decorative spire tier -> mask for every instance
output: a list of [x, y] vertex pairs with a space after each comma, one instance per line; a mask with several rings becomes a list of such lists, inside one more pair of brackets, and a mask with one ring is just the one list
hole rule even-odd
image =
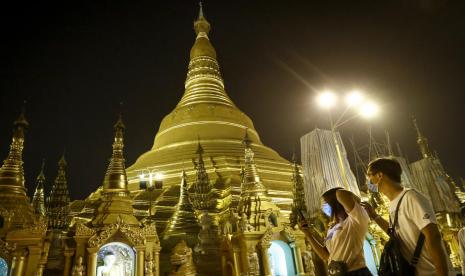
[[428, 158], [432, 157], [431, 151], [430, 151], [427, 138], [422, 135], [418, 126], [416, 118], [413, 118], [413, 122], [417, 135], [417, 143], [420, 149], [420, 151], [423, 159], [424, 158]]
[[198, 148], [196, 153], [198, 154], [198, 161], [194, 162], [196, 170], [196, 180], [192, 186], [190, 196], [193, 205], [195, 209], [199, 210], [203, 210], [210, 209], [212, 204], [212, 200], [211, 195], [212, 186], [209, 179], [205, 168], [205, 164], [203, 158], [203, 149], [199, 140], [198, 144]]
[[3, 165], [0, 169], [0, 182], [2, 186], [10, 186], [12, 191], [15, 189], [19, 193], [25, 193], [24, 180], [24, 172], [23, 165], [22, 156], [24, 145], [25, 132], [29, 125], [25, 117], [24, 110], [23, 110], [18, 118], [14, 122], [13, 134], [12, 141], [10, 145], [10, 150], [7, 158], [3, 161]]
[[44, 176], [45, 159], [42, 163], [41, 171], [37, 177], [36, 184], [37, 182], [32, 202], [32, 205], [35, 213], [41, 215], [41, 216], [45, 216], [46, 212], [45, 207], [45, 197], [44, 192], [45, 174]]
[[127, 178], [125, 170], [125, 160], [123, 154], [124, 143], [123, 142], [123, 138], [125, 126], [122, 120], [122, 116], [120, 113], [118, 120], [114, 126], [115, 132], [115, 136], [114, 141], [112, 146], [113, 150], [109, 165], [104, 179], [103, 186], [104, 193], [128, 193], [127, 186]]
[[200, 228], [195, 212], [194, 208], [189, 200], [187, 176], [184, 170], [181, 176], [180, 193], [179, 200], [174, 213], [169, 222], [164, 234], [165, 238], [166, 238], [178, 235], [191, 235], [191, 238], [195, 238], [199, 232]]
[[47, 204], [47, 211], [49, 218], [48, 222], [49, 228], [56, 229], [66, 229], [68, 225], [68, 218], [70, 198], [69, 193], [68, 187], [67, 183], [66, 172], [67, 163], [65, 159], [65, 155], [63, 154], [58, 163], [58, 172], [51, 190], [50, 193]]
[[187, 76], [185, 83], [185, 92], [181, 100], [178, 105], [178, 107], [191, 105], [197, 103], [206, 103], [221, 104], [233, 107], [236, 107], [224, 90], [224, 84], [221, 75], [219, 65], [216, 59], [216, 52], [209, 39], [208, 35], [211, 28], [210, 24], [204, 16], [202, 6], [200, 6], [199, 14], [197, 19], [194, 23], [194, 29], [197, 36], [194, 44], [190, 52], [190, 59]]
[[123, 150], [124, 146], [124, 133], [125, 127], [120, 113], [118, 120], [114, 126], [115, 132], [112, 155], [104, 178], [103, 184], [102, 201], [92, 222], [93, 226], [100, 227], [114, 223], [121, 218], [123, 222], [129, 225], [139, 225], [138, 221], [134, 216], [132, 204], [132, 199], [130, 198], [127, 186], [127, 177], [125, 167], [125, 162]]
[[267, 190], [264, 186], [258, 174], [257, 168], [254, 159], [254, 151], [252, 150], [251, 143], [246, 130], [245, 136], [243, 140], [244, 150], [244, 166], [242, 174], [241, 193], [238, 208], [238, 212], [241, 216], [245, 215], [248, 221], [251, 221], [255, 230], [260, 230], [260, 227], [265, 226], [268, 222], [263, 221], [264, 213], [270, 210], [273, 211], [279, 211], [279, 208], [275, 204], [271, 202], [271, 198], [268, 195]]
[[34, 221], [33, 211], [29, 199], [26, 194], [26, 190], [24, 184], [24, 173], [22, 157], [25, 136], [25, 132], [29, 124], [25, 116], [24, 107], [22, 112], [14, 122], [12, 141], [10, 145], [10, 149], [7, 158], [3, 161], [3, 165], [0, 169], [0, 211], [5, 214], [3, 215], [8, 217], [7, 226], [13, 228], [22, 228], [28, 225], [32, 225]]
[[305, 204], [304, 189], [304, 183], [302, 175], [301, 175], [299, 167], [295, 159], [295, 155], [294, 153], [292, 158], [294, 171], [292, 177], [293, 187], [293, 195], [292, 212], [290, 217], [290, 221], [293, 227], [298, 223], [299, 212], [306, 212], [307, 209]]

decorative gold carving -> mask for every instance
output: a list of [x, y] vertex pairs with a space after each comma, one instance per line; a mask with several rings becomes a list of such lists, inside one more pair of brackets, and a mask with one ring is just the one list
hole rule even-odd
[[155, 267], [152, 255], [150, 254], [149, 253], [146, 257], [144, 269], [145, 273], [145, 276], [152, 276], [154, 275], [154, 271]]
[[79, 222], [76, 225], [76, 236], [81, 237], [93, 236], [96, 232], [96, 231], [84, 225], [83, 223]]
[[1, 257], [6, 260], [10, 260], [12, 256], [12, 255], [16, 248], [16, 244], [11, 245], [8, 243], [0, 239], [0, 257]]
[[144, 245], [146, 241], [144, 233], [142, 229], [132, 227], [122, 221], [121, 217], [119, 215], [116, 223], [107, 226], [98, 234], [96, 234], [89, 239], [88, 243], [90, 247], [99, 247], [102, 245], [118, 231], [122, 233], [124, 237], [128, 239], [133, 245], [133, 246]]
[[84, 275], [85, 267], [82, 263], [83, 261], [82, 256], [79, 256], [76, 263], [75, 264], [72, 271], [72, 276], [82, 276]]
[[294, 242], [296, 241], [296, 237], [295, 237], [293, 228], [288, 225], [286, 225], [283, 230], [286, 235], [286, 236], [290, 242]]
[[260, 245], [263, 247], [267, 248], [271, 245], [272, 235], [273, 237], [273, 232], [272, 228], [268, 228], [265, 232], [260, 241]]
[[172, 268], [173, 266], [172, 272], [168, 275], [173, 276], [192, 276], [197, 275], [196, 268], [193, 261], [192, 254], [192, 249], [187, 246], [186, 242], [183, 240], [178, 243], [175, 247], [172, 252], [171, 259], [170, 257]]
[[256, 276], [260, 275], [260, 268], [258, 255], [254, 249], [252, 249], [254, 248], [250, 249], [247, 256], [248, 266], [248, 275], [252, 276]]

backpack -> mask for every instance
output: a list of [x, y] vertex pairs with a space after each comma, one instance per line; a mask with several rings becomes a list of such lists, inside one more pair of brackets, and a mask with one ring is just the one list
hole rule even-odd
[[395, 228], [398, 222], [398, 215], [399, 207], [405, 194], [411, 190], [404, 192], [397, 205], [396, 209], [393, 224], [390, 219], [390, 225], [388, 230], [389, 240], [385, 245], [380, 259], [379, 268], [379, 275], [382, 276], [409, 275], [415, 275], [415, 267], [418, 263], [421, 252], [424, 242], [425, 237], [423, 233], [420, 233], [414, 253], [411, 261], [409, 263], [402, 255], [400, 249], [402, 242], [395, 232]]

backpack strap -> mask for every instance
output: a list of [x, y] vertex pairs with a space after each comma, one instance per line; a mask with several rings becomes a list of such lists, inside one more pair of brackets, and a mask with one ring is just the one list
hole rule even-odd
[[425, 237], [423, 233], [421, 231], [420, 233], [414, 253], [411, 261], [410, 264], [414, 267], [416, 266], [419, 260], [419, 259], [422, 249], [425, 239]]
[[[419, 260], [424, 242], [425, 241], [425, 237], [423, 233], [421, 231], [418, 239], [417, 242], [412, 259], [410, 263], [414, 268], [417, 264]], [[398, 217], [398, 213], [401, 202], [403, 198], [406, 194], [407, 193], [413, 190], [407, 190], [402, 196], [399, 200], [398, 204], [397, 204], [393, 223], [392, 224], [390, 219], [390, 224], [391, 224], [389, 228], [390, 232], [393, 233], [395, 232], [395, 226], [397, 225]]]
[[389, 218], [390, 222], [390, 227], [389, 227], [392, 232], [394, 230], [396, 225], [397, 225], [398, 217], [398, 213], [400, 205], [402, 201], [402, 200], [407, 193], [412, 190], [408, 190], [404, 192], [404, 193], [399, 200], [398, 204], [397, 204], [395, 212], [394, 221], [392, 224], [391, 219], [392, 218]]

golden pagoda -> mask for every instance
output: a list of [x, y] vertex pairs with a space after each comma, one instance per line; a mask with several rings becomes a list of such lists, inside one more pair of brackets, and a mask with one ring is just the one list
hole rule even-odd
[[[144, 194], [139, 190], [140, 175], [148, 175], [152, 173], [162, 173], [164, 191], [158, 198], [155, 206], [157, 229], [163, 230], [168, 219], [172, 216], [179, 198], [179, 175], [183, 169], [189, 178], [197, 174], [194, 162], [198, 157], [197, 149], [200, 139], [203, 152], [204, 166], [212, 185], [219, 193], [215, 199], [223, 210], [231, 204], [235, 207], [239, 201], [240, 189], [240, 174], [244, 161], [242, 142], [245, 130], [248, 129], [250, 144], [255, 153], [255, 158], [259, 173], [271, 199], [282, 210], [283, 216], [288, 217], [292, 200], [292, 165], [273, 150], [262, 143], [249, 117], [237, 108], [226, 92], [217, 59], [216, 52], [209, 39], [210, 24], [205, 17], [201, 7], [198, 16], [194, 23], [196, 38], [191, 49], [184, 94], [174, 110], [162, 120], [151, 150], [143, 154], [127, 170], [130, 191], [139, 195]], [[144, 202], [135, 203], [135, 209], [141, 209]], [[230, 193], [224, 193], [228, 189]]]
[[26, 194], [22, 156], [24, 146], [25, 132], [29, 124], [26, 119], [23, 109], [18, 119], [14, 122], [13, 135], [9, 153], [0, 170], [0, 257], [7, 265], [10, 276], [35, 275], [42, 275], [47, 259], [49, 242], [46, 236], [47, 226], [46, 220], [39, 214], [35, 214], [29, 199]]

